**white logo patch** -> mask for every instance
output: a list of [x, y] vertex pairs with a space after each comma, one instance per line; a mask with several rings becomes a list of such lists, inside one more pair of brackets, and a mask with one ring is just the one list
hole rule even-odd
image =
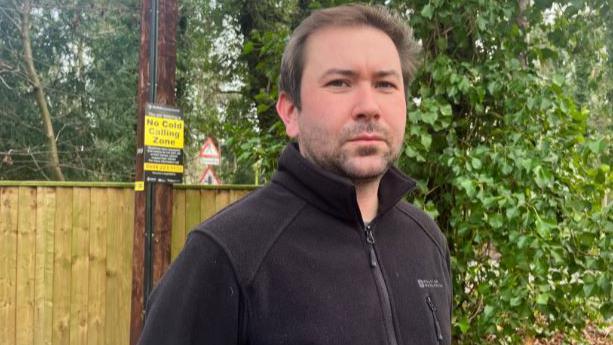
[[442, 284], [436, 279], [417, 279], [417, 282], [420, 288], [443, 288], [443, 284]]

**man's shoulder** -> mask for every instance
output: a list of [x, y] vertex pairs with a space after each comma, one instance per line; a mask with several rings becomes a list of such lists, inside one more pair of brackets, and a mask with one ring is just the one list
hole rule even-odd
[[407, 221], [414, 223], [431, 238], [431, 239], [439, 248], [444, 253], [448, 251], [446, 238], [432, 217], [422, 210], [411, 204], [405, 201], [401, 201], [395, 207], [406, 217]]
[[248, 194], [241, 199], [229, 205], [198, 226], [197, 230], [222, 234], [231, 233], [237, 229], [246, 228], [252, 228], [256, 225], [278, 223], [279, 219], [285, 218], [294, 211], [302, 207], [304, 203], [304, 201], [277, 184], [269, 184]]
[[194, 231], [199, 232], [214, 241], [224, 250], [239, 273], [242, 279], [248, 279], [255, 271], [268, 250], [298, 214], [304, 206], [305, 202], [279, 185], [270, 184], [250, 193], [240, 200], [228, 206], [196, 227]]

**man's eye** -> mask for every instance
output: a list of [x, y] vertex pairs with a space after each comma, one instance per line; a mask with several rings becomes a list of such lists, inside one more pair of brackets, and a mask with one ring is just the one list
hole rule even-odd
[[349, 84], [346, 80], [338, 79], [337, 80], [333, 80], [328, 82], [326, 85], [326, 86], [337, 87], [348, 87], [349, 85]]
[[396, 85], [394, 83], [385, 81], [380, 81], [376, 83], [376, 87], [378, 88], [387, 89], [395, 89], [396, 87]]

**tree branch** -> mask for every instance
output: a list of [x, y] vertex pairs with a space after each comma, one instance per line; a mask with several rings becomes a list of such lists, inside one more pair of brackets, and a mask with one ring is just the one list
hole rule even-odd
[[60, 166], [55, 136], [51, 120], [51, 116], [49, 112], [45, 94], [39, 77], [34, 65], [30, 36], [30, 18], [31, 4], [29, 0], [23, 2], [20, 13], [21, 18], [20, 35], [23, 45], [23, 54], [27, 72], [30, 82], [34, 88], [36, 101], [44, 124], [47, 141], [50, 151], [49, 155], [50, 161], [50, 166], [52, 173], [54, 179], [63, 181], [64, 177]]

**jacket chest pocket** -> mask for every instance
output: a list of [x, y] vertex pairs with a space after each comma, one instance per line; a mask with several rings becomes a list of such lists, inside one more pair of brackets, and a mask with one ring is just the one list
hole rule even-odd
[[435, 344], [439, 345], [443, 344], [444, 338], [442, 332], [441, 324], [439, 316], [439, 311], [436, 305], [429, 294], [425, 297], [425, 301], [428, 310], [431, 315], [432, 322], [433, 328], [433, 335], [436, 341]]

